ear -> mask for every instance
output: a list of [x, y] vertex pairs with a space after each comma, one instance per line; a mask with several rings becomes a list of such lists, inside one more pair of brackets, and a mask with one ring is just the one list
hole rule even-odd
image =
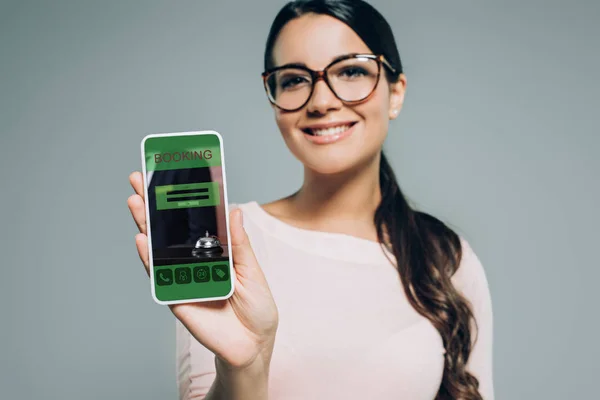
[[406, 77], [404, 74], [400, 74], [397, 82], [390, 84], [390, 89], [389, 112], [389, 118], [392, 120], [396, 118], [399, 114], [403, 105], [406, 88]]

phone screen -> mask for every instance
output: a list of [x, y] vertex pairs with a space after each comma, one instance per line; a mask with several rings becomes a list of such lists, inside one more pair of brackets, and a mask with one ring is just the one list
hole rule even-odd
[[142, 153], [145, 179], [147, 224], [152, 292], [155, 301], [161, 304], [169, 304], [229, 298], [233, 291], [232, 269], [230, 259], [227, 198], [222, 140], [221, 135], [213, 131], [198, 132], [148, 135], [142, 142]]

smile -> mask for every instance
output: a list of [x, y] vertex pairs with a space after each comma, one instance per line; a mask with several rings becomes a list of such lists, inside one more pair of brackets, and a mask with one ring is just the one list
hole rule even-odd
[[315, 136], [329, 136], [338, 135], [350, 129], [356, 122], [352, 122], [350, 123], [346, 123], [342, 125], [335, 125], [327, 127], [314, 127], [304, 128], [303, 131], [308, 134]]
[[330, 144], [335, 143], [352, 135], [357, 122], [343, 122], [339, 123], [334, 123], [310, 126], [302, 129], [305, 134], [304, 136], [306, 139], [314, 144]]

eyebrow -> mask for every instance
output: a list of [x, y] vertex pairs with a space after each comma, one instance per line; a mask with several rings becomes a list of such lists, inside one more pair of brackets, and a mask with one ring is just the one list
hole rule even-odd
[[[347, 53], [339, 55], [330, 60], [327, 64], [328, 65], [329, 65], [343, 58], [360, 54], [367, 54], [364, 52], [353, 52], [351, 53]], [[295, 67], [308, 68], [308, 67], [305, 63], [301, 62], [295, 62], [291, 63], [285, 64], [279, 66], [275, 66], [274, 68]]]

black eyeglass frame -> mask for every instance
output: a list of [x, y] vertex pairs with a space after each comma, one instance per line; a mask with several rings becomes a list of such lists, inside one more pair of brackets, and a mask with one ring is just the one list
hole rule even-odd
[[[332, 61], [324, 68], [320, 70], [313, 70], [302, 64], [288, 64], [268, 69], [261, 74], [263, 81], [263, 85], [269, 101], [276, 107], [282, 110], [291, 112], [299, 110], [305, 106], [309, 101], [313, 94], [315, 86], [318, 80], [323, 79], [333, 94], [341, 101], [347, 104], [354, 104], [366, 101], [373, 95], [379, 83], [381, 74], [381, 66], [384, 65], [395, 75], [396, 71], [382, 54], [377, 55], [371, 54], [354, 53], [338, 57]], [[377, 61], [378, 67], [376, 82], [370, 93], [361, 99], [351, 101], [342, 99], [333, 88], [327, 77], [327, 71], [333, 65], [345, 60], [353, 58], [367, 58]], [[311, 88], [310, 92], [305, 102], [299, 107], [292, 109], [287, 109], [279, 106], [269, 93], [268, 85], [267, 81], [271, 74], [283, 69], [292, 69], [290, 68], [303, 70], [309, 73], [312, 79]]]

